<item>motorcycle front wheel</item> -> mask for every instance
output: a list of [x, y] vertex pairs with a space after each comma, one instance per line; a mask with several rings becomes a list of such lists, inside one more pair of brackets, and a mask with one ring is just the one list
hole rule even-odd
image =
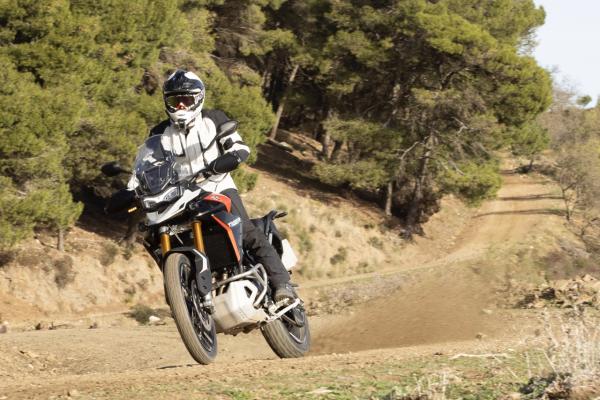
[[187, 349], [193, 358], [200, 364], [208, 364], [214, 361], [217, 354], [217, 346], [216, 329], [212, 316], [202, 306], [202, 300], [198, 291], [194, 271], [190, 261], [186, 255], [179, 253], [172, 253], [166, 260], [164, 268], [165, 290], [175, 322], [181, 337]]
[[281, 358], [297, 358], [302, 357], [309, 351], [311, 339], [308, 321], [305, 310], [301, 305], [289, 311], [280, 318], [262, 327], [261, 331], [265, 339], [273, 351]]

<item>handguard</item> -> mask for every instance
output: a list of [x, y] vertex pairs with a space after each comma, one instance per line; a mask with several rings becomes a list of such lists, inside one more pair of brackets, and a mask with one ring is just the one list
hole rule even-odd
[[135, 192], [131, 190], [125, 189], [121, 189], [113, 194], [108, 201], [104, 209], [105, 213], [112, 214], [127, 210], [134, 204], [135, 198]]

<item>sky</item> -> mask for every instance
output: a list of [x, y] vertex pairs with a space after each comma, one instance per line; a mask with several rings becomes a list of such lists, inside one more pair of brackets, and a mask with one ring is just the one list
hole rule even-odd
[[542, 5], [546, 12], [546, 24], [537, 30], [538, 46], [533, 53], [540, 65], [546, 68], [558, 67], [559, 73], [558, 80], [566, 78], [570, 84], [573, 84], [579, 93], [590, 95], [595, 101], [600, 94], [600, 0], [534, 0], [537, 5]]

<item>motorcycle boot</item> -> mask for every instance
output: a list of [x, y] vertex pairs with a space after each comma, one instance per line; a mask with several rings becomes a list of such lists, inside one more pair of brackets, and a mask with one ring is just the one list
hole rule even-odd
[[292, 302], [297, 299], [297, 295], [292, 285], [288, 282], [279, 284], [274, 286], [274, 302], [278, 303], [285, 300]]

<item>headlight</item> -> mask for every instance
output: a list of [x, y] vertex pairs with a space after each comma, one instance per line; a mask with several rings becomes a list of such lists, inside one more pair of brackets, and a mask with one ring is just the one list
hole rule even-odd
[[142, 198], [142, 204], [145, 209], [151, 209], [163, 203], [166, 203], [178, 198], [181, 196], [179, 187], [172, 187], [155, 196]]

